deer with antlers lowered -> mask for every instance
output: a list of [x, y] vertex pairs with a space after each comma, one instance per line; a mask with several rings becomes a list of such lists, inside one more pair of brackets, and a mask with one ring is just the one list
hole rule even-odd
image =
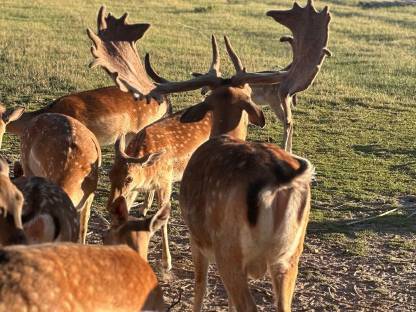
[[35, 176], [45, 177], [59, 186], [67, 193], [77, 211], [80, 211], [80, 240], [85, 243], [91, 206], [98, 181], [98, 170], [101, 163], [101, 152], [99, 144], [93, 133], [77, 120], [71, 117], [60, 114], [44, 113], [35, 118], [25, 130], [21, 138], [21, 146], [22, 164], [24, 175], [28, 177]]
[[0, 249], [0, 311], [33, 311], [118, 311], [122, 312], [139, 311], [166, 311], [162, 293], [156, 277], [150, 266], [135, 252], [126, 246], [113, 246], [109, 247], [63, 243], [58, 244], [45, 244], [26, 247], [13, 246]]
[[[220, 136], [211, 135], [210, 139], [196, 150], [189, 161], [184, 173], [180, 190], [180, 206], [183, 217], [190, 230], [191, 249], [195, 268], [195, 288], [194, 311], [200, 311], [206, 287], [209, 260], [214, 259], [228, 295], [230, 310], [243, 311], [257, 311], [247, 283], [248, 277], [259, 278], [268, 270], [271, 277], [278, 311], [290, 311], [298, 268], [299, 258], [301, 254], [309, 216], [311, 198], [310, 185], [314, 169], [307, 160], [290, 154], [270, 144], [245, 142], [228, 129], [222, 127], [216, 120], [226, 119], [215, 106], [208, 109], [213, 111], [213, 134], [224, 134]], [[288, 27], [294, 34], [293, 42], [297, 52], [315, 45], [315, 41], [304, 35], [308, 32], [327, 29], [330, 18], [327, 6], [320, 12], [316, 11], [310, 0], [303, 9], [296, 4], [290, 11], [269, 11], [267, 14]], [[292, 94], [304, 90], [313, 79], [315, 71], [309, 71], [310, 75], [296, 78], [295, 71], [305, 72], [301, 66], [318, 67], [326, 52], [321, 47], [321, 58], [315, 58], [315, 64], [305, 63], [304, 59], [295, 59], [290, 68], [282, 74], [281, 84]], [[202, 112], [190, 110], [184, 117], [190, 121], [197, 121]], [[235, 67], [242, 69], [241, 63], [228, 44], [229, 53], [234, 54]]]
[[[123, 92], [128, 90], [120, 83], [118, 85], [121, 89], [115, 86], [101, 88], [63, 96], [47, 106], [37, 111], [24, 113], [20, 119], [16, 120], [10, 118], [7, 127], [8, 132], [21, 136], [26, 128], [32, 120], [41, 114], [48, 113], [59, 113], [73, 117], [85, 125], [89, 130], [93, 132], [101, 146], [113, 144], [120, 135], [125, 134], [128, 140], [147, 125], [170, 113], [171, 108], [166, 96], [159, 101], [153, 100], [149, 102], [135, 99], [131, 93]], [[145, 33], [149, 29], [150, 24], [140, 24], [128, 25], [128, 30], [123, 33], [128, 41], [122, 40], [118, 42], [116, 46], [105, 46], [107, 50], [116, 49], [137, 53], [135, 44]], [[101, 7], [97, 16], [98, 37], [90, 29], [88, 33], [92, 40], [97, 40], [108, 37], [107, 24], [117, 29], [126, 26], [126, 15], [119, 19], [114, 18], [110, 13], [106, 16], [105, 7]], [[134, 74], [141, 87], [146, 90], [151, 90], [155, 85], [148, 77], [141, 62], [138, 58], [134, 64], [136, 70]], [[7, 115], [13, 116], [10, 109]], [[98, 63], [91, 63], [91, 68]], [[94, 47], [92, 53], [96, 53]]]

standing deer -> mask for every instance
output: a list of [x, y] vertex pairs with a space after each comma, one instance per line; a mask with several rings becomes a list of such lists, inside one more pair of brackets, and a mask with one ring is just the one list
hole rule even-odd
[[[166, 98], [162, 98], [160, 102], [153, 100], [149, 103], [144, 100], [136, 100], [130, 93], [122, 92], [119, 88], [112, 86], [73, 94], [64, 96], [56, 100], [48, 106], [33, 112], [24, 113], [18, 121], [9, 117], [10, 122], [7, 126], [7, 131], [21, 136], [31, 120], [43, 113], [59, 113], [73, 117], [85, 125], [89, 130], [93, 132], [101, 146], [113, 144], [120, 135], [125, 134], [128, 140], [145, 126], [159, 119], [170, 112], [170, 105]], [[125, 23], [126, 16], [117, 20], [110, 14], [105, 18], [105, 7], [101, 7], [97, 16], [98, 37], [107, 38], [107, 24], [111, 27], [128, 27], [129, 31], [128, 35], [131, 42], [119, 42], [118, 48], [136, 51], [135, 42], [139, 40], [149, 28], [150, 24], [136, 24], [130, 25]], [[135, 65], [137, 65], [136, 78], [146, 88], [151, 89], [154, 85], [147, 75], [139, 59]], [[97, 38], [90, 29], [88, 33], [92, 39]], [[0, 124], [0, 136], [2, 127]]]
[[98, 181], [98, 169], [101, 164], [101, 152], [99, 144], [93, 133], [77, 120], [71, 117], [60, 114], [46, 113], [36, 117], [25, 130], [21, 138], [21, 152], [24, 175], [28, 177], [35, 176], [44, 177], [55, 183], [66, 192], [74, 205], [81, 214], [80, 223], [80, 240], [85, 243], [91, 206]]
[[166, 311], [162, 293], [156, 277], [150, 266], [135, 252], [128, 247], [124, 246], [105, 247], [101, 246], [88, 246], [66, 243], [67, 244], [45, 244], [26, 247], [13, 246], [0, 249], [0, 311], [78, 311], [82, 312], [91, 311], [118, 311], [122, 312], [139, 311]]
[[[308, 161], [288, 153], [270, 144], [254, 143], [245, 142], [238, 136], [233, 127], [224, 127], [221, 120], [230, 120], [231, 107], [242, 109], [241, 105], [218, 102], [211, 107], [190, 109], [182, 118], [192, 122], [198, 120], [203, 112], [209, 110], [213, 112], [213, 128], [210, 139], [196, 150], [189, 161], [184, 173], [180, 190], [180, 208], [184, 219], [189, 228], [192, 254], [195, 268], [195, 288], [194, 311], [200, 311], [206, 289], [208, 264], [214, 259], [228, 295], [230, 310], [243, 311], [257, 311], [247, 283], [248, 277], [260, 278], [267, 270], [272, 279], [278, 311], [290, 311], [298, 268], [299, 258], [301, 254], [309, 216], [311, 196], [310, 185], [314, 169]], [[330, 19], [327, 7], [321, 12], [317, 12], [310, 1], [303, 9], [296, 4], [290, 11], [269, 11], [267, 15], [272, 16], [276, 21], [295, 29], [293, 43], [295, 54], [294, 61], [288, 70], [281, 73], [281, 85], [292, 95], [307, 88], [312, 81], [316, 71], [310, 70], [309, 75], [299, 75], [308, 72], [302, 67], [313, 68], [309, 58], [301, 58], [316, 42], [305, 34], [326, 28]], [[241, 62], [226, 39], [227, 51], [234, 56], [234, 65], [238, 72], [244, 71]], [[320, 53], [322, 59], [326, 52], [321, 48]], [[247, 98], [247, 104], [252, 99]]]
[[[307, 89], [312, 83], [316, 77], [324, 61], [326, 56], [331, 56], [331, 51], [327, 48], [328, 38], [328, 30], [330, 18], [326, 8], [318, 14], [313, 4], [313, 0], [308, 0], [306, 8], [302, 8], [295, 2], [292, 9], [278, 13], [270, 13], [276, 11], [270, 11], [267, 15], [272, 17], [279, 23], [289, 28], [294, 37], [290, 36], [284, 36], [280, 38], [280, 42], [288, 42], [291, 46], [293, 54], [293, 59], [292, 63], [285, 67], [282, 72], [291, 72], [292, 77], [287, 79], [281, 83], [273, 85], [254, 85], [252, 89], [252, 97], [255, 102], [259, 104], [267, 104], [271, 107], [278, 119], [282, 122], [284, 127], [283, 134], [283, 146], [286, 151], [291, 152], [292, 148], [293, 127], [294, 123], [292, 113], [292, 108], [296, 103], [296, 93]], [[301, 41], [295, 38], [303, 36], [302, 41], [307, 44], [307, 48], [301, 45]], [[295, 78], [297, 82], [296, 88], [292, 85]], [[291, 16], [296, 16], [297, 20]], [[290, 15], [285, 12], [291, 12]]]
[[11, 123], [12, 123], [20, 118], [24, 111], [24, 108], [21, 107], [13, 109], [6, 111], [5, 107], [4, 106], [0, 104], [0, 148], [1, 150], [3, 137], [6, 130], [6, 126]]

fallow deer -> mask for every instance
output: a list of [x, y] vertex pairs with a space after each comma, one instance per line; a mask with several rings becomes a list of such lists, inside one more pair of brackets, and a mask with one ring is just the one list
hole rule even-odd
[[35, 176], [44, 177], [55, 183], [66, 192], [77, 210], [81, 212], [80, 223], [80, 240], [85, 243], [91, 206], [98, 181], [98, 169], [101, 164], [101, 152], [99, 144], [93, 133], [80, 122], [74, 118], [60, 114], [46, 113], [36, 117], [24, 131], [21, 140], [21, 153], [24, 175], [28, 177]]
[[[182, 118], [195, 123], [208, 109], [213, 112], [213, 128], [210, 140], [199, 147], [192, 156], [185, 170], [181, 184], [179, 201], [182, 215], [190, 231], [191, 248], [195, 270], [195, 288], [194, 311], [200, 311], [206, 287], [208, 263], [214, 259], [229, 297], [230, 310], [243, 311], [257, 311], [255, 303], [250, 293], [247, 281], [248, 277], [258, 278], [268, 271], [272, 279], [277, 307], [278, 311], [290, 311], [298, 268], [298, 262], [301, 254], [309, 216], [311, 196], [310, 185], [314, 169], [307, 160], [290, 154], [270, 144], [254, 143], [245, 142], [236, 136], [232, 127], [225, 128], [216, 120], [228, 120], [227, 109], [224, 103], [217, 103], [216, 106], [190, 109]], [[311, 6], [313, 2], [309, 1], [303, 9], [296, 4], [290, 11], [270, 11], [266, 14], [294, 30], [293, 44], [295, 55], [293, 64], [284, 74], [281, 84], [289, 94], [294, 94], [307, 88], [318, 71], [312, 70], [305, 76], [298, 74], [308, 72], [302, 68], [311, 66], [306, 59], [300, 58], [308, 49], [315, 46], [315, 41], [304, 34], [317, 28], [327, 27], [330, 17], [327, 6], [322, 12], [318, 12]], [[244, 70], [240, 61], [226, 40], [227, 49], [230, 55], [234, 55], [234, 65], [238, 71]], [[321, 60], [326, 53], [321, 46], [320, 50]], [[222, 106], [222, 112], [217, 106]]]
[[24, 111], [24, 107], [20, 107], [6, 111], [5, 107], [4, 106], [0, 104], [0, 150], [2, 146], [3, 137], [6, 130], [6, 126], [9, 124], [14, 122], [20, 118]]
[[126, 244], [131, 248], [140, 254], [141, 257], [147, 261], [148, 248], [149, 242], [155, 232], [168, 222], [170, 211], [170, 206], [166, 206], [159, 210], [157, 212], [154, 216], [139, 218], [130, 216], [126, 201], [124, 197], [118, 197], [112, 205], [111, 209], [113, 218], [112, 219], [112, 226], [103, 234], [103, 241], [104, 245], [113, 245]]
[[[112, 86], [73, 94], [64, 96], [56, 100], [48, 106], [36, 111], [24, 113], [20, 119], [9, 123], [6, 131], [22, 136], [24, 130], [34, 118], [44, 113], [59, 113], [73, 117], [85, 125], [89, 130], [93, 132], [101, 146], [112, 145], [121, 134], [126, 134], [128, 140], [136, 133], [147, 125], [170, 113], [170, 105], [166, 97], [159, 102], [152, 100], [149, 104], [144, 100], [136, 100], [130, 93], [122, 92], [119, 88]], [[114, 18], [111, 14], [105, 15], [105, 7], [101, 7], [97, 16], [98, 37], [91, 30], [87, 31], [92, 40], [99, 40], [98, 38], [106, 38], [108, 34], [107, 27], [127, 27], [130, 31], [124, 35], [129, 36], [130, 42], [118, 42], [118, 48], [128, 50], [136, 51], [135, 44], [149, 28], [150, 24], [126, 24], [126, 15], [119, 19]], [[154, 87], [154, 83], [148, 77], [139, 59], [135, 65], [137, 65], [136, 77], [144, 87], [150, 89]], [[98, 65], [94, 62], [91, 66]], [[2, 129], [0, 125], [0, 135]]]
[[26, 242], [21, 219], [22, 218], [23, 200], [23, 195], [19, 189], [13, 184], [9, 177], [9, 168], [8, 163], [4, 159], [0, 157], [0, 245], [22, 244]]
[[155, 274], [149, 265], [135, 252], [126, 246], [113, 246], [109, 247], [61, 243], [59, 244], [45, 244], [26, 247], [13, 246], [0, 249], [0, 311], [78, 311], [82, 312], [91, 311], [165, 311], [166, 307], [163, 301], [163, 296]]
[[[307, 89], [312, 83], [318, 74], [326, 56], [331, 56], [331, 51], [327, 48], [330, 17], [325, 7], [318, 15], [312, 0], [308, 0], [306, 8], [302, 8], [295, 2], [292, 10], [290, 10], [297, 20], [282, 12], [278, 14], [272, 13], [276, 11], [270, 11], [267, 15], [273, 18], [279, 23], [289, 28], [294, 37], [290, 36], [284, 36], [280, 38], [280, 42], [288, 42], [291, 46], [293, 54], [293, 59], [292, 63], [285, 67], [282, 71], [292, 72], [292, 79], [286, 79], [285, 82], [275, 85], [252, 85], [252, 97], [255, 102], [259, 104], [268, 104], [272, 109], [277, 117], [283, 124], [283, 148], [290, 153], [292, 149], [293, 128], [294, 124], [292, 113], [292, 108], [296, 103], [296, 93]], [[295, 89], [289, 87], [295, 78], [299, 86]], [[307, 48], [300, 45], [302, 41], [307, 44]]]

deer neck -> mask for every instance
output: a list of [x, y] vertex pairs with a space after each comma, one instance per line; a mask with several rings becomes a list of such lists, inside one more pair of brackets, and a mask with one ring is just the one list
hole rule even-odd
[[245, 140], [247, 135], [248, 115], [245, 111], [240, 111], [239, 113], [235, 112], [231, 114], [227, 115], [221, 114], [213, 114], [213, 124], [210, 136], [210, 138], [222, 135], [227, 135], [234, 138], [238, 139]]

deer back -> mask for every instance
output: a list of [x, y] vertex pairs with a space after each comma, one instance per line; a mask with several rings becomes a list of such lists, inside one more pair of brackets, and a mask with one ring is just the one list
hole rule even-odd
[[131, 134], [136, 133], [146, 126], [159, 119], [170, 111], [170, 106], [167, 101], [160, 103], [154, 100], [149, 103], [145, 100], [135, 100], [131, 94], [122, 91], [118, 88], [112, 86], [63, 96], [44, 108], [34, 112], [24, 113], [20, 119], [10, 123], [7, 127], [7, 131], [17, 134], [21, 136], [24, 130], [32, 119], [41, 114], [46, 113], [58, 113], [73, 117], [85, 125], [96, 137], [101, 146], [109, 145], [114, 143], [118, 136], [122, 134]]
[[25, 248], [13, 247], [0, 248], [0, 283], [2, 287], [0, 294], [0, 311], [17, 311], [35, 309], [45, 311], [57, 310], [62, 311], [139, 311], [143, 310], [162, 311], [164, 306], [162, 294], [155, 275], [151, 268], [137, 253], [125, 246], [110, 247], [94, 246], [87, 246], [72, 244], [44, 244]]
[[35, 118], [25, 130], [21, 140], [21, 149], [23, 170], [26, 176], [42, 176], [52, 181], [62, 188], [69, 196], [76, 207], [80, 203], [83, 193], [94, 191], [97, 185], [98, 179], [98, 168], [101, 163], [101, 152], [100, 147], [93, 133], [89, 130], [79, 121], [71, 117], [60, 114], [46, 113]]
[[291, 155], [270, 144], [251, 143], [225, 136], [220, 136], [209, 140], [194, 153], [189, 162], [181, 182], [180, 205], [183, 217], [190, 230], [192, 238], [202, 249], [211, 250], [222, 240], [227, 240], [236, 244], [241, 256], [248, 265], [256, 261], [264, 263], [270, 250], [280, 250], [283, 254], [291, 248], [294, 241], [298, 242], [307, 222], [310, 203], [310, 191], [309, 186], [313, 169], [308, 161]]

